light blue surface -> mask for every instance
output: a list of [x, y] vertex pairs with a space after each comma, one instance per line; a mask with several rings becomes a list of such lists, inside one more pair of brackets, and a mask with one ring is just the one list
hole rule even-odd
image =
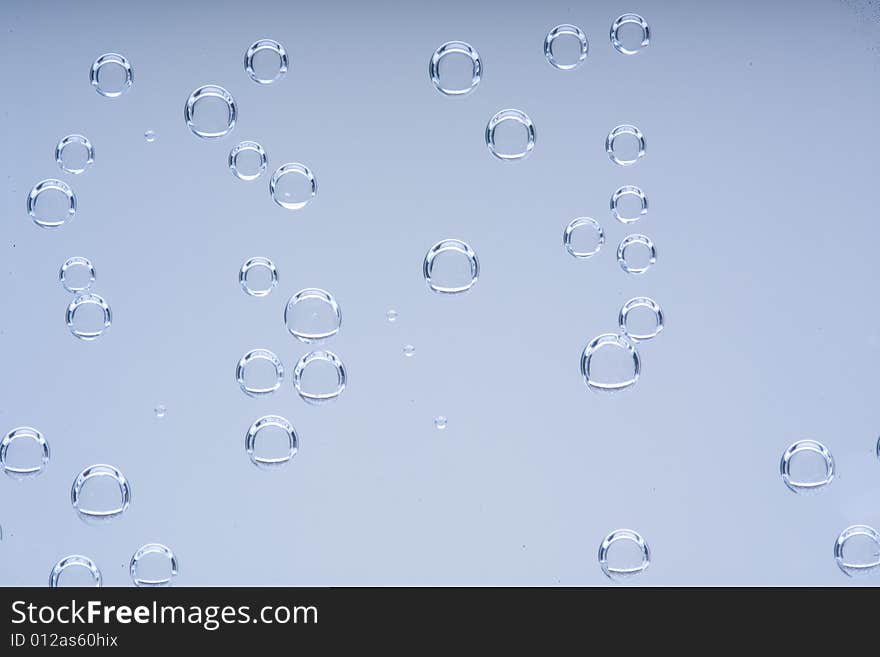
[[[465, 584], [588, 585], [607, 583], [595, 556], [601, 539], [619, 526], [638, 530], [651, 546], [653, 562], [639, 584], [878, 584], [880, 575], [851, 581], [834, 565], [832, 542], [851, 523], [880, 527], [880, 411], [876, 374], [880, 361], [877, 183], [878, 31], [875, 8], [837, 1], [722, 3], [676, 2], [456, 2], [228, 3], [4, 2], [0, 8], [3, 62], [3, 290], [0, 296], [0, 432], [27, 424], [42, 430], [53, 451], [45, 474], [23, 482], [0, 476], [0, 584], [44, 586], [55, 561], [76, 552], [95, 559], [107, 585], [129, 585], [128, 560], [143, 543], [164, 542], [180, 557], [179, 585]], [[286, 298], [303, 287], [321, 287], [335, 294], [344, 315], [341, 333], [326, 343], [348, 366], [349, 385], [336, 404], [312, 408], [297, 397], [290, 380], [265, 400], [246, 397], [234, 382], [235, 364], [250, 348], [271, 348], [289, 371], [309, 348], [288, 335], [281, 317]], [[581, 350], [593, 336], [614, 330], [620, 304], [638, 294], [652, 296], [667, 313], [664, 333], [641, 347], [643, 375], [631, 393], [610, 398], [588, 391], [577, 369]], [[114, 325], [92, 344], [74, 339], [63, 322], [70, 296], [57, 281], [58, 268], [70, 256], [88, 256], [98, 272], [93, 288], [112, 305]], [[82, 524], [70, 506], [69, 489], [78, 472], [92, 463], [113, 463], [132, 483], [132, 505], [120, 520], [98, 527]], [[429, 292], [419, 270], [428, 247], [447, 236], [468, 241], [480, 258], [481, 278], [469, 294], [447, 298]], [[786, 447], [801, 437], [819, 440], [834, 453], [840, 476], [818, 496], [795, 496], [781, 481], [777, 464]], [[433, 50], [448, 39], [472, 43], [483, 57], [483, 81], [469, 97], [445, 98], [432, 87], [426, 68]], [[193, 137], [181, 116], [188, 93], [207, 82], [226, 86], [238, 103], [239, 121], [231, 135], [211, 144]], [[253, 466], [244, 450], [244, 434], [256, 418], [272, 412], [290, 419], [301, 435], [300, 452], [284, 470], [266, 473]], [[507, 164], [490, 157], [482, 135], [489, 117], [506, 106], [527, 111], [537, 130], [536, 149], [526, 160]], [[70, 182], [80, 202], [75, 220], [53, 232], [37, 228], [24, 211], [31, 185], [51, 176]], [[290, 161], [308, 164], [320, 183], [317, 199], [298, 213], [279, 209], [268, 196], [268, 173]], [[290, 72], [276, 85], [258, 86], [243, 71], [244, 50], [261, 36], [280, 40], [291, 54]], [[575, 71], [557, 71], [542, 56], [543, 37], [558, 23], [578, 24], [591, 40], [587, 61]], [[88, 83], [89, 66], [103, 52], [122, 52], [134, 67], [134, 86], [119, 99], [102, 98]], [[635, 123], [647, 137], [647, 157], [633, 168], [616, 168], [603, 150], [607, 131], [621, 123]], [[582, 262], [565, 253], [561, 230], [583, 214], [600, 219], [608, 238], [600, 255]], [[610, 48], [608, 28], [625, 11], [641, 12], [652, 27], [652, 43], [642, 54], [626, 58]], [[647, 233], [658, 247], [657, 265], [640, 278], [622, 273], [613, 254], [629, 231]], [[261, 142], [269, 156], [269, 172], [253, 184], [236, 180], [226, 167], [228, 149], [245, 138]], [[80, 176], [62, 175], [52, 156], [57, 141], [71, 132], [88, 136], [97, 151], [94, 166]], [[246, 297], [236, 279], [243, 260], [260, 254], [275, 260], [280, 286], [265, 299]], [[614, 221], [608, 198], [622, 184], [638, 184], [650, 198], [650, 213], [630, 228]], [[438, 414], [449, 419], [444, 432], [433, 427]]]

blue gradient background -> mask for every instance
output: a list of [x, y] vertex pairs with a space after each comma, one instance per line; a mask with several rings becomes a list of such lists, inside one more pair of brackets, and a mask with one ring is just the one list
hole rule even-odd
[[[592, 585], [607, 583], [595, 556], [604, 534], [620, 526], [639, 530], [652, 547], [653, 563], [639, 584], [879, 584], [878, 577], [850, 581], [833, 562], [832, 545], [839, 532], [855, 522], [880, 527], [880, 466], [874, 452], [880, 425], [876, 372], [880, 361], [878, 224], [875, 207], [880, 30], [873, 2], [696, 2], [256, 2], [243, 3], [3, 2], [3, 159], [0, 431], [31, 424], [45, 433], [54, 454], [45, 474], [23, 482], [0, 476], [0, 585], [45, 585], [53, 563], [72, 552], [93, 557], [109, 585], [129, 585], [128, 560], [139, 545], [157, 540], [180, 556], [179, 585], [469, 584]], [[288, 295], [311, 285], [332, 291], [343, 308], [343, 330], [327, 344], [349, 367], [349, 386], [337, 404], [315, 408], [300, 401], [289, 381], [268, 399], [245, 398], [234, 381], [235, 363], [251, 347], [272, 348], [289, 369], [309, 348], [289, 336], [280, 317]], [[587, 391], [577, 367], [586, 341], [615, 327], [619, 305], [636, 294], [653, 296], [667, 312], [667, 330], [642, 348], [643, 375], [633, 393], [610, 398]], [[318, 199], [299, 213], [280, 209], [268, 198], [267, 177], [244, 184], [226, 170], [227, 151], [243, 138], [262, 142], [271, 168], [293, 160], [311, 166], [319, 182]], [[93, 344], [75, 340], [63, 322], [69, 296], [57, 281], [58, 267], [73, 254], [89, 257], [98, 269], [94, 289], [112, 304], [114, 326]], [[132, 482], [133, 503], [122, 519], [99, 528], [81, 523], [69, 505], [69, 488], [78, 471], [93, 463], [114, 463]], [[659, 262], [641, 278], [621, 273], [612, 252], [629, 229], [611, 219], [607, 199], [622, 184], [639, 184], [652, 202], [648, 216], [632, 227], [656, 241]], [[430, 293], [419, 271], [426, 249], [445, 236], [465, 239], [481, 258], [481, 278], [469, 295], [446, 299]], [[818, 496], [789, 493], [777, 475], [780, 454], [800, 437], [821, 440], [836, 457], [840, 477]], [[468, 98], [444, 98], [430, 85], [426, 65], [433, 50], [446, 40], [467, 40], [483, 56], [484, 81]], [[251, 465], [242, 445], [249, 424], [267, 412], [285, 415], [302, 434], [301, 451], [288, 467], [268, 474]], [[206, 82], [224, 85], [239, 102], [239, 121], [231, 136], [210, 144], [192, 136], [181, 117], [187, 94]], [[487, 120], [505, 106], [527, 111], [537, 127], [537, 147], [527, 160], [506, 165], [489, 156], [482, 136]], [[56, 231], [39, 230], [25, 213], [25, 197], [34, 182], [56, 176], [71, 183], [80, 201], [76, 219]], [[252, 83], [243, 71], [242, 53], [261, 36], [280, 40], [293, 57], [287, 78], [267, 88]], [[591, 40], [588, 61], [572, 73], [554, 70], [542, 55], [544, 34], [564, 21], [578, 24]], [[88, 67], [103, 52], [123, 52], [135, 68], [135, 86], [119, 99], [102, 98], [88, 85]], [[601, 255], [581, 262], [565, 254], [560, 235], [570, 219], [584, 214], [601, 220], [608, 238]], [[607, 131], [625, 121], [639, 125], [648, 139], [648, 157], [631, 169], [615, 168], [603, 150]], [[608, 43], [610, 22], [626, 10], [643, 14], [653, 30], [651, 47], [636, 57], [619, 56]], [[259, 254], [275, 260], [280, 287], [264, 300], [245, 296], [235, 279], [242, 261]], [[58, 139], [75, 131], [91, 138], [96, 164], [81, 176], [62, 175], [52, 156]], [[449, 417], [446, 431], [433, 429], [435, 415]], [[152, 412], [159, 402], [169, 409], [161, 421]]]

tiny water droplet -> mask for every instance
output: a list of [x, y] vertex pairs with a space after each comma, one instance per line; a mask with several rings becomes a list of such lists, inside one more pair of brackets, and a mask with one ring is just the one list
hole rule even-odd
[[157, 137], [156, 133], [152, 130], [147, 130], [144, 134], [145, 141], [149, 143], [153, 143], [156, 139]]
[[443, 416], [437, 416], [434, 420], [434, 425], [437, 430], [445, 430], [447, 426], [447, 418]]
[[167, 410], [165, 406], [160, 404], [154, 407], [154, 411], [157, 418], [165, 418]]
[[412, 345], [405, 345], [403, 349], [403, 352], [406, 357], [411, 357], [414, 355], [415, 351], [415, 347]]
[[392, 309], [387, 311], [386, 315], [387, 319], [387, 321], [392, 323], [396, 321], [398, 317], [398, 312]]

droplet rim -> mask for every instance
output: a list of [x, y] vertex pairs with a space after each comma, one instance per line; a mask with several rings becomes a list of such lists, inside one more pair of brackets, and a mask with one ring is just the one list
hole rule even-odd
[[62, 573], [69, 568], [76, 567], [81, 567], [85, 568], [90, 572], [95, 583], [93, 587], [98, 588], [102, 586], [102, 576], [100, 570], [92, 559], [81, 555], [69, 555], [56, 563], [50, 572], [49, 581], [50, 588], [59, 588], [59, 584]]
[[[622, 528], [613, 531], [606, 536], [600, 544], [598, 552], [598, 561], [603, 572], [609, 579], [616, 580], [627, 579], [644, 572], [650, 565], [650, 549], [645, 539], [637, 532], [633, 530]], [[629, 569], [618, 569], [610, 567], [608, 563], [608, 553], [613, 543], [624, 540], [635, 543], [641, 552], [641, 564], [637, 567]]]
[[[90, 70], [90, 83], [95, 89], [98, 94], [107, 98], [116, 98], [121, 96], [129, 90], [133, 84], [133, 70], [127, 58], [120, 54], [116, 53], [105, 53], [97, 58], [93, 63]], [[101, 89], [99, 79], [99, 73], [101, 68], [109, 64], [114, 64], [122, 67], [125, 73], [125, 78], [121, 89], [117, 91], [108, 91]]]
[[[589, 42], [586, 35], [579, 27], [572, 24], [560, 24], [551, 29], [546, 36], [544, 42], [544, 53], [547, 60], [555, 69], [563, 71], [573, 70], [579, 67], [587, 58], [589, 51]], [[564, 64], [560, 63], [554, 54], [552, 47], [555, 40], [563, 36], [574, 36], [579, 42], [579, 55], [578, 60], [570, 64]]]
[[[70, 303], [67, 308], [66, 315], [66, 322], [72, 335], [83, 341], [93, 341], [102, 335], [112, 324], [112, 312], [108, 304], [100, 295], [93, 293], [78, 294]], [[103, 326], [100, 330], [94, 331], [83, 331], [79, 330], [74, 326], [76, 311], [81, 307], [86, 305], [96, 305], [100, 307], [103, 313]]]
[[[236, 379], [242, 391], [249, 396], [254, 397], [261, 397], [273, 393], [281, 387], [284, 375], [284, 368], [282, 362], [275, 353], [270, 350], [262, 348], [257, 348], [249, 351], [240, 359], [236, 367]], [[266, 387], [252, 387], [247, 385], [246, 380], [246, 368], [253, 360], [265, 360], [272, 364], [275, 372], [275, 382], [272, 386]]]
[[[87, 520], [108, 520], [119, 517], [129, 508], [131, 501], [131, 486], [120, 470], [114, 466], [106, 464], [95, 464], [84, 469], [76, 477], [71, 487], [71, 504], [81, 518]], [[80, 507], [80, 497], [83, 487], [88, 481], [97, 477], [109, 477], [115, 480], [120, 493], [120, 501], [119, 506], [106, 510], [85, 509]]]
[[[95, 155], [95, 151], [93, 146], [89, 139], [80, 134], [72, 134], [66, 136], [59, 141], [55, 149], [55, 159], [62, 171], [75, 175], [81, 174], [94, 163]], [[83, 166], [79, 168], [69, 168], [65, 166], [63, 159], [63, 153], [64, 149], [73, 144], [77, 144], [85, 148], [87, 156]]]
[[[661, 307], [656, 301], [649, 297], [642, 296], [633, 298], [624, 303], [619, 312], [618, 319], [619, 326], [622, 332], [633, 342], [638, 342], [652, 339], [661, 333], [665, 326], [665, 317]], [[629, 313], [637, 308], [647, 308], [653, 312], [655, 316], [655, 329], [650, 333], [642, 334], [634, 333], [628, 330], [627, 325], [627, 320]]]
[[[646, 140], [641, 130], [636, 126], [629, 124], [621, 124], [612, 129], [606, 138], [605, 148], [608, 155], [612, 162], [619, 166], [626, 167], [633, 165], [646, 156]], [[633, 159], [626, 159], [618, 158], [614, 151], [614, 142], [619, 136], [628, 135], [634, 137], [638, 142], [639, 149], [636, 155]]]
[[[251, 80], [263, 86], [273, 84], [279, 81], [286, 76], [289, 66], [289, 56], [287, 51], [281, 43], [272, 39], [264, 38], [256, 41], [246, 51], [244, 57], [244, 62], [245, 70]], [[279, 56], [279, 69], [275, 76], [271, 78], [259, 78], [253, 65], [253, 60], [257, 53], [264, 50], [270, 50]]]
[[[322, 404], [337, 399], [345, 390], [347, 383], [347, 371], [343, 362], [335, 353], [328, 350], [314, 350], [302, 356], [295, 366], [293, 373], [293, 384], [299, 396], [305, 401], [312, 404]], [[337, 379], [336, 387], [332, 392], [318, 393], [311, 393], [302, 389], [302, 377], [307, 367], [315, 361], [322, 361], [331, 364], [336, 371]]]
[[[607, 333], [593, 338], [586, 346], [581, 354], [580, 367], [581, 375], [589, 388], [595, 392], [610, 393], [622, 391], [632, 387], [638, 382], [641, 371], [641, 358], [635, 343], [623, 334]], [[633, 363], [633, 375], [624, 381], [608, 383], [594, 381], [590, 375], [590, 358], [603, 347], [612, 344], [619, 348], [623, 349], [631, 356]]]
[[[76, 197], [71, 187], [63, 181], [57, 179], [49, 178], [41, 181], [34, 185], [28, 194], [26, 205], [27, 211], [36, 225], [45, 229], [53, 229], [58, 228], [74, 218], [77, 207], [77, 202]], [[68, 208], [66, 216], [57, 220], [44, 220], [37, 217], [36, 212], [36, 202], [41, 194], [51, 190], [58, 191], [64, 194], [68, 200]]]
[[[565, 228], [563, 234], [563, 244], [567, 252], [574, 257], [580, 259], [586, 259], [594, 256], [599, 253], [605, 242], [605, 236], [604, 229], [598, 221], [590, 217], [578, 217], [569, 222]], [[576, 251], [572, 244], [572, 240], [574, 232], [584, 226], [592, 226], [595, 230], [598, 237], [595, 249], [591, 251]]]
[[[625, 273], [635, 275], [641, 275], [648, 271], [656, 262], [656, 248], [652, 240], [646, 236], [641, 234], [632, 234], [623, 238], [618, 247], [617, 254], [617, 259], [621, 268]], [[646, 265], [639, 267], [630, 267], [626, 260], [626, 249], [636, 244], [641, 245], [648, 249], [649, 253], [649, 259]]]
[[[614, 20], [611, 26], [609, 35], [612, 46], [620, 53], [626, 55], [635, 55], [648, 46], [650, 42], [650, 28], [646, 20], [638, 14], [632, 13], [624, 13]], [[639, 26], [642, 32], [642, 40], [638, 49], [627, 49], [619, 38], [619, 31], [625, 24], [635, 24]]]
[[[800, 440], [791, 444], [784, 452], [780, 460], [779, 470], [784, 483], [792, 492], [797, 493], [815, 492], [831, 484], [836, 476], [836, 464], [833, 456], [826, 446], [816, 440]], [[793, 481], [791, 477], [791, 466], [793, 458], [798, 454], [807, 451], [815, 453], [822, 457], [825, 464], [825, 476], [821, 481], [809, 482]]]
[[[26, 478], [36, 476], [44, 472], [50, 460], [51, 452], [48, 442], [40, 431], [32, 427], [24, 426], [14, 428], [7, 433], [0, 442], [0, 468], [9, 476], [15, 478]], [[6, 461], [9, 447], [13, 442], [23, 438], [28, 438], [36, 442], [41, 452], [39, 465], [23, 468], [8, 465]]]
[[[536, 141], [536, 132], [534, 124], [526, 113], [517, 109], [509, 108], [497, 112], [488, 122], [485, 132], [485, 138], [488, 149], [493, 156], [502, 161], [517, 161], [525, 158], [533, 151]], [[527, 134], [527, 143], [524, 151], [513, 153], [503, 153], [497, 150], [495, 143], [495, 131], [500, 124], [507, 121], [513, 121], [523, 126]]]
[[[149, 588], [166, 587], [172, 585], [174, 578], [178, 575], [179, 567], [177, 557], [172, 550], [163, 544], [157, 543], [149, 543], [142, 546], [132, 555], [129, 566], [129, 573], [133, 583], [137, 587]], [[137, 577], [137, 569], [138, 561], [148, 554], [162, 554], [169, 558], [170, 566], [170, 573], [167, 579], [155, 580], [145, 579]]]
[[[467, 243], [461, 240], [453, 238], [446, 238], [435, 243], [428, 251], [423, 261], [423, 276], [430, 289], [435, 293], [444, 294], [460, 294], [468, 291], [475, 285], [479, 278], [480, 272], [479, 260], [473, 248]], [[445, 286], [436, 284], [432, 278], [434, 263], [438, 255], [448, 251], [454, 251], [468, 258], [471, 278], [468, 283], [457, 286]]]
[[[222, 138], [234, 129], [237, 119], [237, 105], [231, 93], [221, 86], [213, 84], [207, 84], [199, 87], [190, 94], [184, 106], [184, 117], [187, 125], [193, 134], [202, 139], [209, 140]], [[215, 131], [199, 130], [194, 123], [194, 113], [197, 102], [202, 98], [219, 98], [227, 104], [227, 123], [224, 129]]]
[[[452, 97], [464, 96], [473, 92], [481, 81], [483, 65], [479, 54], [474, 47], [464, 41], [447, 41], [436, 49], [429, 61], [429, 76], [435, 88], [444, 95]], [[462, 54], [468, 57], [472, 63], [472, 73], [470, 86], [466, 88], [447, 88], [443, 86], [440, 77], [440, 63], [442, 59], [451, 54]]]
[[[277, 168], [273, 174], [269, 182], [269, 187], [270, 195], [275, 203], [284, 209], [293, 210], [298, 210], [303, 208], [316, 198], [318, 188], [316, 178], [310, 169], [301, 163], [293, 162], [284, 164]], [[310, 187], [310, 194], [308, 198], [302, 201], [284, 201], [278, 198], [276, 194], [278, 182], [285, 176], [296, 174], [305, 177]]]

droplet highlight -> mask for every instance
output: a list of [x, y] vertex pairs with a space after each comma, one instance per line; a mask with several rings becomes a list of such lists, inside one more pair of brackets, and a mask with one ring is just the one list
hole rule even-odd
[[80, 555], [71, 555], [60, 560], [53, 567], [50, 573], [49, 584], [50, 588], [56, 588], [70, 586], [75, 587], [89, 586], [96, 587], [102, 587], [102, 575], [95, 563], [87, 557]]
[[629, 274], [639, 275], [644, 273], [656, 263], [656, 249], [654, 244], [646, 235], [634, 234], [626, 237], [620, 242], [617, 252], [617, 260], [622, 270]]
[[812, 440], [800, 440], [789, 446], [784, 452], [780, 461], [780, 474], [786, 486], [795, 493], [811, 493], [822, 489], [828, 485], [834, 480], [836, 472], [835, 462], [831, 453], [822, 443]]
[[[636, 126], [626, 124], [615, 127], [608, 135], [606, 139], [606, 151], [611, 161], [620, 166], [632, 166], [646, 155], [646, 141], [644, 135]], [[625, 141], [626, 145], [620, 145]]]
[[257, 466], [264, 469], [273, 469], [278, 468], [289, 462], [296, 454], [299, 448], [299, 438], [292, 424], [282, 416], [269, 415], [260, 418], [251, 425], [245, 436], [245, 449], [252, 463]]
[[479, 54], [471, 45], [460, 41], [450, 41], [441, 45], [433, 54], [429, 63], [429, 75], [434, 86], [441, 93], [448, 96], [462, 96], [473, 92], [480, 82], [482, 74], [482, 64]]
[[59, 271], [59, 279], [64, 289], [69, 292], [74, 293], [79, 293], [84, 292], [89, 289], [96, 279], [96, 272], [94, 266], [87, 258], [76, 256], [68, 259], [63, 263]]
[[178, 573], [178, 559], [171, 549], [160, 543], [150, 543], [141, 547], [135, 552], [130, 561], [129, 570], [132, 581], [138, 587], [163, 587], [170, 586]]
[[[648, 200], [646, 195], [639, 187], [631, 185], [627, 185], [619, 188], [614, 192], [610, 200], [610, 208], [612, 213], [617, 220], [625, 225], [636, 221], [648, 213]], [[634, 198], [640, 207], [634, 212], [624, 213], [622, 206], [629, 203]]]
[[[610, 31], [610, 41], [615, 50], [624, 55], [634, 55], [638, 53], [650, 44], [650, 28], [644, 18], [637, 14], [633, 13], [625, 13], [613, 21]], [[622, 32], [630, 26], [635, 26], [640, 32], [640, 39], [631, 40], [625, 37]]]
[[27, 200], [27, 211], [35, 223], [42, 228], [57, 228], [74, 218], [77, 206], [77, 202], [74, 193], [68, 184], [56, 179], [47, 179], [37, 183], [30, 191]]
[[71, 333], [80, 340], [89, 341], [97, 339], [112, 323], [112, 315], [110, 307], [102, 297], [93, 293], [77, 295], [69, 305], [66, 312], [66, 322]]
[[423, 263], [423, 275], [430, 289], [436, 293], [445, 294], [458, 294], [470, 290], [478, 280], [480, 271], [479, 261], [474, 250], [464, 241], [456, 239], [444, 239], [433, 245], [426, 254]]
[[239, 282], [243, 291], [250, 296], [257, 297], [266, 297], [278, 284], [278, 274], [275, 265], [269, 258], [259, 256], [250, 258], [244, 262], [239, 271]]
[[624, 335], [614, 334], [603, 334], [589, 341], [582, 354], [580, 364], [581, 373], [586, 383], [591, 390], [610, 393], [621, 391], [635, 385], [640, 375], [641, 364], [639, 354], [635, 344]]
[[90, 83], [100, 95], [109, 98], [119, 97], [130, 89], [133, 83], [133, 70], [128, 60], [122, 55], [115, 53], [105, 53], [95, 60], [90, 70]]
[[236, 367], [236, 379], [242, 391], [249, 396], [258, 397], [270, 394], [280, 388], [284, 374], [284, 369], [281, 361], [273, 352], [267, 349], [253, 349], [245, 354], [239, 361]]
[[67, 136], [60, 140], [55, 149], [55, 159], [60, 168], [67, 173], [75, 174], [81, 174], [94, 163], [95, 153], [92, 143], [83, 135], [73, 134]]
[[581, 65], [588, 55], [589, 45], [586, 35], [579, 27], [569, 24], [562, 24], [551, 29], [544, 40], [544, 54], [550, 64], [558, 70], [572, 70]]
[[290, 210], [302, 209], [316, 197], [317, 191], [317, 182], [315, 176], [308, 167], [299, 163], [287, 163], [276, 169], [270, 180], [269, 187], [270, 194], [274, 202], [281, 207]]
[[534, 124], [527, 114], [517, 109], [505, 109], [495, 114], [490, 120], [486, 127], [485, 136], [487, 147], [493, 156], [503, 161], [513, 161], [523, 159], [531, 153], [535, 146], [536, 134]]
[[347, 374], [344, 364], [337, 355], [329, 351], [314, 351], [305, 355], [299, 360], [294, 369], [293, 376], [294, 387], [301, 398], [305, 401], [312, 404], [322, 404], [333, 400], [339, 397], [345, 389], [347, 382]]
[[340, 307], [333, 295], [324, 290], [316, 288], [306, 288], [293, 295], [288, 301], [284, 310], [284, 322], [289, 332], [301, 342], [308, 343], [323, 341], [337, 334], [340, 330], [342, 318]]
[[605, 233], [598, 221], [589, 217], [580, 217], [573, 220], [565, 227], [563, 235], [563, 243], [567, 252], [574, 257], [582, 259], [589, 258], [599, 253], [605, 242]]
[[201, 86], [190, 94], [184, 106], [184, 117], [187, 125], [194, 134], [203, 139], [215, 139], [220, 138], [231, 132], [235, 125], [237, 118], [237, 105], [232, 95], [223, 87], [210, 84]]
[[872, 527], [865, 525], [853, 525], [845, 529], [838, 537], [834, 546], [834, 557], [838, 566], [847, 576], [854, 577], [869, 575], [880, 571], [880, 534]]
[[228, 166], [233, 175], [242, 181], [252, 181], [257, 179], [267, 170], [268, 159], [264, 148], [259, 143], [252, 141], [242, 141], [231, 149], [228, 158]]
[[71, 504], [82, 520], [101, 522], [111, 520], [120, 516], [128, 509], [131, 499], [131, 486], [120, 470], [113, 466], [104, 464], [96, 464], [86, 468], [76, 477], [71, 488]]
[[[649, 340], [655, 337], [664, 329], [665, 321], [663, 311], [657, 302], [648, 297], [636, 297], [627, 301], [621, 308], [618, 318], [620, 329], [629, 339], [635, 342]], [[643, 315], [648, 313], [652, 316], [650, 320], [643, 319]]]
[[611, 579], [620, 580], [628, 579], [645, 571], [650, 566], [650, 550], [646, 541], [639, 533], [629, 529], [617, 529], [604, 538], [599, 547], [598, 558], [600, 566], [604, 574]]
[[31, 427], [18, 427], [8, 432], [0, 442], [0, 468], [4, 473], [13, 478], [20, 479], [36, 476], [44, 471], [50, 461], [50, 450], [48, 442], [40, 431]]

